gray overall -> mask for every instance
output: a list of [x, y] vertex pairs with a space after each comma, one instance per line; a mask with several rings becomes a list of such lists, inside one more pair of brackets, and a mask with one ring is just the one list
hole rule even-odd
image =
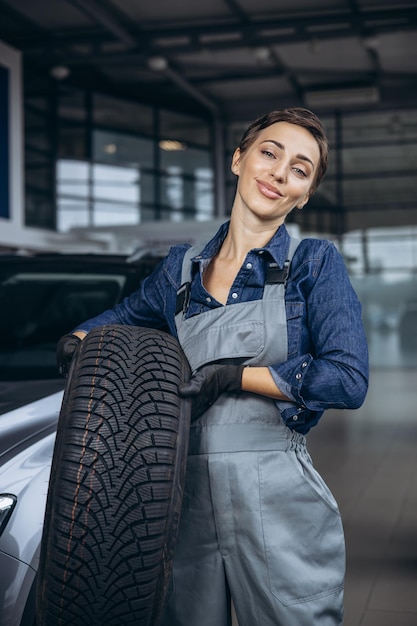
[[[274, 401], [263, 396], [243, 392], [223, 394], [191, 427], [187, 473], [180, 529], [174, 558], [173, 585], [162, 626], [227, 626], [231, 625], [230, 594], [233, 600], [240, 626], [334, 626], [342, 624], [345, 559], [343, 530], [337, 505], [328, 488], [313, 467], [305, 445], [305, 437], [290, 430], [284, 423]], [[183, 312], [177, 313], [176, 322], [180, 342], [193, 371], [210, 362], [233, 358], [234, 363], [265, 366], [287, 359], [287, 326], [284, 297], [285, 283], [266, 283], [262, 300], [220, 307], [186, 319]], [[191, 251], [184, 260], [183, 275], [189, 281], [191, 255], [197, 251]], [[298, 242], [291, 241], [289, 261]]]

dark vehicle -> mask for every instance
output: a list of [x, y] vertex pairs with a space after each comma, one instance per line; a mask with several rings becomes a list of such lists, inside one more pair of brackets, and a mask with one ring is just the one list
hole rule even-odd
[[28, 256], [8, 255], [0, 256], [0, 549], [0, 626], [35, 626], [35, 592], [46, 501], [57, 425], [65, 382], [57, 373], [55, 352], [58, 339], [82, 321], [114, 305], [135, 289], [159, 262], [162, 254], [141, 253], [134, 256], [43, 254]]

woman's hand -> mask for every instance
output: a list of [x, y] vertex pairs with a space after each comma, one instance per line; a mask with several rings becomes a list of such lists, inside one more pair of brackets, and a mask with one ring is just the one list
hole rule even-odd
[[210, 364], [201, 367], [189, 381], [179, 386], [179, 396], [191, 398], [192, 406], [191, 410], [192, 420], [196, 419], [206, 411], [217, 399], [224, 392], [233, 392], [246, 391], [266, 396], [274, 399], [289, 400], [277, 387], [268, 368], [264, 367], [249, 367], [242, 365], [226, 365]]
[[247, 366], [244, 370], [242, 378], [242, 390], [245, 391], [255, 393], [278, 400], [291, 401], [277, 386], [268, 367], [251, 367]]
[[69, 372], [71, 362], [75, 352], [79, 344], [86, 334], [82, 332], [76, 332], [78, 333], [64, 335], [58, 342], [56, 355], [57, 357], [57, 364], [59, 373], [66, 378]]
[[183, 397], [187, 397], [191, 398], [191, 416], [192, 420], [196, 419], [206, 411], [217, 399], [224, 392], [237, 392], [242, 390], [242, 374], [245, 366], [209, 364], [201, 367], [189, 381], [179, 386], [179, 395]]

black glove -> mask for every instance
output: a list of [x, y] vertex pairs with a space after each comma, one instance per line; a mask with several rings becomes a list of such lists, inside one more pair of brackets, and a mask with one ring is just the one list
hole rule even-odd
[[68, 334], [61, 337], [57, 345], [57, 353], [56, 351], [58, 369], [59, 373], [66, 378], [69, 372], [71, 362], [74, 354], [81, 340], [77, 335], [72, 334]]
[[191, 397], [191, 419], [194, 420], [204, 413], [216, 400], [223, 392], [234, 392], [241, 391], [243, 369], [245, 365], [221, 365], [211, 364], [202, 367], [189, 381], [180, 385], [178, 390], [181, 397]]

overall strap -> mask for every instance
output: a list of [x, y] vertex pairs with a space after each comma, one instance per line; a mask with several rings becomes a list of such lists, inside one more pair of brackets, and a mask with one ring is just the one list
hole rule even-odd
[[182, 312], [186, 311], [189, 301], [191, 282], [191, 278], [192, 266], [191, 259], [198, 254], [199, 250], [196, 246], [192, 246], [187, 249], [183, 258], [181, 280], [181, 285], [177, 292], [176, 303], [176, 307], [175, 316]]
[[192, 268], [191, 259], [198, 254], [201, 250], [196, 246], [192, 246], [187, 249], [183, 258], [182, 267], [181, 286], [187, 282], [189, 282], [191, 278], [191, 270]]
[[291, 237], [290, 240], [287, 258], [284, 263], [283, 268], [280, 268], [276, 262], [269, 262], [267, 270], [265, 284], [282, 284], [286, 285], [287, 279], [289, 274], [291, 262], [295, 252], [301, 240], [296, 238]]
[[[195, 246], [191, 246], [185, 253], [182, 264], [181, 285], [177, 292], [175, 316], [182, 312], [186, 311], [189, 303], [191, 280], [191, 274], [192, 266], [191, 259], [199, 253], [199, 248]], [[278, 264], [274, 262], [269, 263], [266, 275], [266, 284], [286, 284], [290, 269], [291, 262], [295, 252], [301, 240], [296, 238], [291, 237], [287, 257], [283, 268], [279, 268]]]

